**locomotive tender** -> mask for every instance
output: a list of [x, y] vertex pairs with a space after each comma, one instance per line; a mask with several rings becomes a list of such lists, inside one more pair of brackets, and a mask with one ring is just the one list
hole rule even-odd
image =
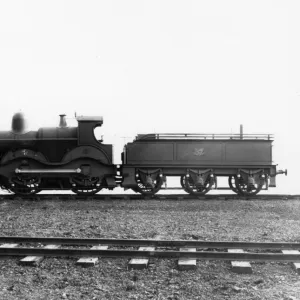
[[134, 141], [125, 145], [122, 155], [122, 166], [113, 165], [112, 145], [103, 144], [102, 140], [95, 140], [94, 129], [104, 123], [102, 117], [77, 117], [78, 127], [68, 127], [64, 115], [60, 115], [61, 119], [58, 127], [48, 128], [41, 128], [37, 131], [24, 132], [24, 119], [22, 114], [15, 114], [12, 123], [12, 131], [0, 131], [0, 188], [19, 194], [35, 194], [42, 190], [70, 190], [81, 195], [95, 194], [104, 188], [112, 189], [120, 185], [125, 189], [129, 188], [144, 195], [153, 195], [159, 191], [168, 176], [179, 176], [182, 189], [193, 195], [203, 195], [213, 188], [217, 188], [217, 177], [227, 177], [230, 189], [239, 195], [256, 195], [260, 190], [276, 186], [275, 179], [277, 174], [287, 173], [287, 171], [276, 171], [276, 165], [272, 165], [272, 144], [273, 140], [271, 135], [244, 135], [242, 131], [239, 135], [209, 134], [154, 134], [138, 135]]

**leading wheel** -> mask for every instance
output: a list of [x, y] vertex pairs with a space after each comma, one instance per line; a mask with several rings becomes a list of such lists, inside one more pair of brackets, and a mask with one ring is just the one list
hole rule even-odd
[[40, 187], [40, 183], [39, 179], [34, 177], [28, 178], [20, 177], [16, 177], [11, 180], [10, 188], [9, 189], [17, 195], [31, 195], [36, 194], [41, 191]]

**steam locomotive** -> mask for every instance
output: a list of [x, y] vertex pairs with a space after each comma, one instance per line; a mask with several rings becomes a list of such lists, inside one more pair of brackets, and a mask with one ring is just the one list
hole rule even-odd
[[276, 171], [276, 165], [272, 164], [272, 147], [273, 137], [269, 135], [244, 135], [244, 133], [227, 135], [223, 134], [154, 134], [138, 135], [134, 141], [125, 145], [122, 155], [122, 164], [118, 166], [113, 163], [112, 145], [104, 144], [102, 140], [97, 140], [94, 134], [94, 129], [103, 125], [102, 117], [76, 116], [78, 127], [68, 127], [66, 123], [66, 115], [60, 115], [59, 127], [41, 128], [36, 131], [25, 132], [25, 122], [23, 114], [17, 113], [12, 118], [12, 131], [0, 131], [0, 187], [16, 194], [27, 195], [34, 194], [44, 190], [70, 190], [79, 195], [89, 195], [97, 193], [103, 188], [112, 189], [118, 186], [146, 195], [152, 195], [158, 192], [168, 176], [179, 176], [182, 189], [188, 193], [199, 196], [205, 194], [213, 188], [217, 188], [217, 177], [227, 177], [230, 189], [234, 192], [241, 195], [254, 195], [263, 189], [276, 186], [275, 178], [277, 174], [287, 173], [287, 171]]

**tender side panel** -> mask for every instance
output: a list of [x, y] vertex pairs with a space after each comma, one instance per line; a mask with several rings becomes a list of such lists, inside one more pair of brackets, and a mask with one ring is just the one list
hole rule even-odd
[[126, 149], [126, 158], [127, 156], [126, 164], [139, 164], [139, 165], [143, 164], [147, 165], [151, 164], [172, 165], [193, 165], [198, 166], [222, 165], [226, 166], [253, 165], [272, 165], [272, 141], [264, 140], [265, 141], [245, 140], [234, 141], [230, 140], [226, 141], [210, 141], [188, 141], [163, 141], [155, 140], [153, 141], [128, 143]]
[[244, 141], [246, 142], [227, 142], [225, 150], [225, 158], [226, 162], [236, 162], [247, 163], [268, 164], [272, 164], [271, 142], [266, 141], [252, 142]]
[[127, 161], [132, 163], [137, 162], [143, 162], [143, 161], [147, 163], [155, 161], [171, 163], [174, 159], [173, 147], [173, 143], [167, 143], [147, 142], [141, 143], [132, 143], [128, 144], [127, 149]]
[[223, 143], [219, 142], [208, 142], [204, 141], [202, 142], [185, 142], [187, 143], [179, 142], [175, 143], [176, 147], [176, 160], [183, 162], [194, 162], [197, 164], [201, 162], [213, 162], [220, 163], [223, 159]]

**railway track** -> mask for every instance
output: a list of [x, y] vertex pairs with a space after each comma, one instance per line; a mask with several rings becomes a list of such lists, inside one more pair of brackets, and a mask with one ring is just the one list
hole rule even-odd
[[18, 195], [9, 194], [5, 195], [0, 195], [0, 200], [32, 200], [36, 201], [41, 200], [152, 200], [150, 199], [157, 200], [210, 200], [300, 200], [300, 195], [282, 194], [264, 194], [252, 196], [240, 196], [236, 194], [219, 194], [200, 196], [195, 196], [187, 194], [157, 194], [153, 196], [145, 196], [138, 194], [98, 194], [91, 196], [81, 196], [74, 194], [44, 194], [26, 195], [22, 196]]
[[[94, 266], [97, 262], [99, 257], [120, 258], [132, 258], [128, 263], [128, 268], [140, 269], [147, 268], [151, 258], [178, 259], [178, 269], [183, 270], [187, 270], [196, 268], [197, 260], [212, 260], [231, 261], [232, 271], [238, 273], [252, 273], [252, 268], [249, 261], [257, 262], [268, 261], [287, 262], [291, 262], [294, 269], [300, 274], [300, 243], [290, 243], [270, 242], [266, 243], [252, 242], [223, 242], [188, 240], [167, 240], [115, 239], [87, 238], [89, 239], [75, 238], [59, 238], [53, 237], [49, 238], [37, 237], [20, 237], [2, 236], [0, 239], [0, 258], [11, 256], [23, 257], [18, 263], [25, 265], [37, 265], [47, 257], [78, 257], [77, 264], [83, 266]], [[250, 248], [255, 251], [248, 252]]]
[[[98, 257], [109, 257], [118, 258], [129, 257], [134, 259], [139, 258], [145, 259], [154, 258], [172, 258], [190, 260], [212, 260], [247, 261], [269, 261], [292, 262], [296, 265], [300, 262], [300, 252], [296, 251], [300, 248], [300, 243], [291, 243], [269, 242], [265, 243], [249, 242], [220, 242], [189, 240], [157, 240], [119, 239], [101, 239], [97, 238], [93, 239], [63, 238], [16, 237], [2, 236], [0, 240], [0, 256], [28, 256], [40, 259], [46, 257], [83, 257], [88, 260]], [[250, 249], [256, 250], [252, 252], [243, 252]], [[227, 249], [236, 249], [231, 251]], [[140, 246], [148, 246], [142, 248]], [[189, 251], [194, 248], [194, 251]], [[128, 249], [124, 248], [131, 247]]]

